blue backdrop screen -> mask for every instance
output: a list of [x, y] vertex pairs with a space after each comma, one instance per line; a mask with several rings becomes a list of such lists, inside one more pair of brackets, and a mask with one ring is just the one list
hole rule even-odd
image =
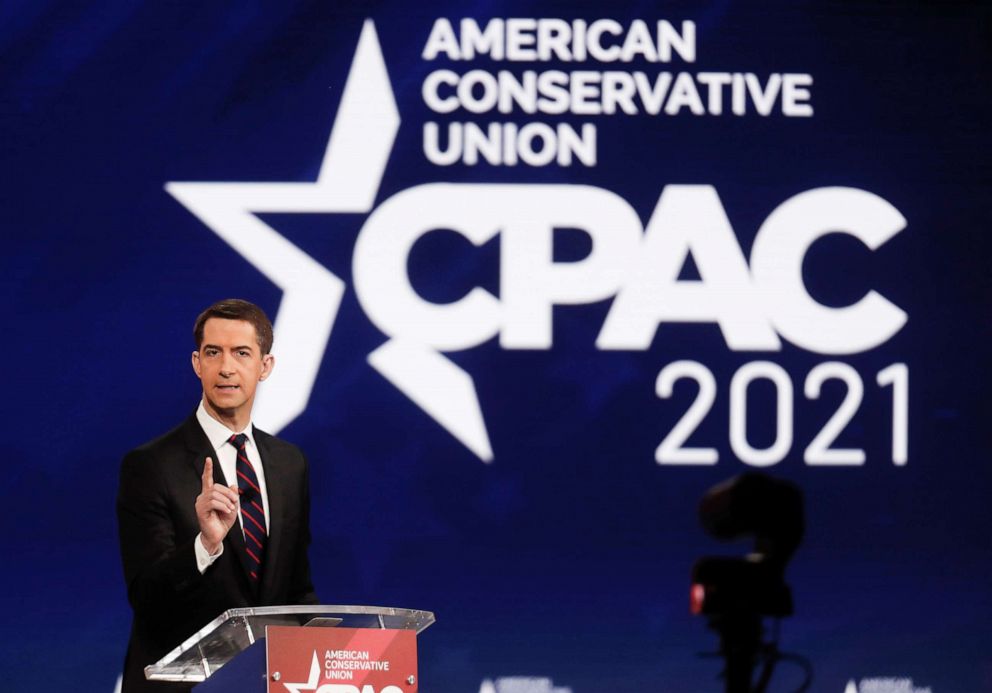
[[[0, 489], [5, 535], [2, 668], [8, 690], [114, 690], [131, 621], [118, 555], [114, 501], [122, 454], [181, 422], [196, 406], [200, 389], [189, 365], [192, 321], [212, 301], [234, 295], [258, 302], [276, 322], [276, 370], [256, 401], [256, 424], [301, 446], [311, 460], [313, 565], [318, 595], [327, 604], [380, 604], [433, 610], [439, 620], [419, 639], [422, 689], [441, 693], [720, 689], [716, 636], [688, 610], [691, 566], [702, 555], [745, 555], [748, 542], [721, 544], [699, 528], [696, 506], [708, 487], [747, 470], [760, 470], [798, 483], [806, 500], [807, 533], [787, 572], [797, 609], [781, 626], [781, 646], [811, 660], [815, 691], [928, 690], [936, 692], [992, 690], [989, 423], [990, 13], [982, 3], [427, 3], [12, 3], [0, 11], [0, 104], [7, 381], [5, 480]], [[784, 691], [801, 681], [801, 670], [783, 663], [775, 683]]]

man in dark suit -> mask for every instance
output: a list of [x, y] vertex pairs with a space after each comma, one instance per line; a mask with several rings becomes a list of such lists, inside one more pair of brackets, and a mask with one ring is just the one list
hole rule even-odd
[[129, 599], [134, 615], [123, 680], [123, 693], [150, 691], [189, 691], [190, 685], [148, 682], [142, 671], [227, 609], [266, 605], [318, 603], [311, 581], [307, 551], [310, 542], [308, 466], [300, 450], [251, 426], [251, 412], [257, 384], [268, 377], [274, 365], [271, 324], [260, 308], [242, 300], [219, 301], [200, 315], [194, 328], [193, 368], [202, 383], [203, 397], [196, 413], [169, 433], [128, 453], [122, 463], [117, 508], [122, 558]]

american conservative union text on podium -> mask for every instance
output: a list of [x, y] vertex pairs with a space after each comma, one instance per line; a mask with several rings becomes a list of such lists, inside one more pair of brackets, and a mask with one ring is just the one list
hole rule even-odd
[[224, 612], [156, 663], [145, 668], [145, 676], [151, 680], [196, 683], [196, 693], [299, 693], [303, 691], [319, 691], [323, 693], [416, 693], [418, 689], [416, 636], [435, 621], [433, 613], [419, 610], [369, 606], [305, 605], [233, 609]]

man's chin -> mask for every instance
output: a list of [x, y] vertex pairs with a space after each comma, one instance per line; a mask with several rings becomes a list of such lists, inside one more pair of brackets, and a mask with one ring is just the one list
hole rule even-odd
[[221, 401], [213, 397], [205, 397], [206, 403], [213, 411], [216, 415], [224, 417], [233, 417], [243, 404], [242, 402], [237, 403]]

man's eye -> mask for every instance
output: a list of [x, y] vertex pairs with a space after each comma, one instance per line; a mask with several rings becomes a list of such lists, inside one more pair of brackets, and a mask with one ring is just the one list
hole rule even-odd
[[246, 350], [242, 350], [237, 353], [241, 356], [244, 357], [250, 356], [250, 352]]

